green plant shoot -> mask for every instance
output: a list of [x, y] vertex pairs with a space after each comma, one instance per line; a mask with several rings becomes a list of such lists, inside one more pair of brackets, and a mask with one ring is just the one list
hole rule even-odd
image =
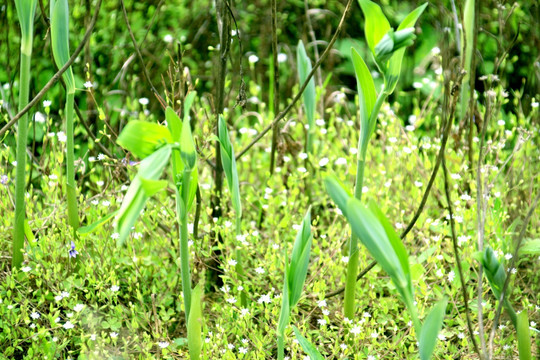
[[287, 258], [287, 252], [285, 252], [285, 269], [283, 290], [282, 299], [282, 303], [277, 331], [278, 353], [278, 359], [284, 359], [284, 338], [286, 326], [288, 325], [290, 316], [292, 312], [292, 308], [297, 304], [300, 298], [306, 277], [308, 268], [312, 242], [311, 223], [311, 216], [310, 214], [311, 208], [309, 208], [302, 222], [302, 227], [298, 233], [294, 243], [290, 263]]
[[[302, 95], [308, 123], [308, 128], [306, 142], [306, 153], [313, 153], [313, 138], [315, 131], [315, 118], [316, 94], [314, 78], [312, 77], [309, 82]], [[312, 68], [311, 62], [306, 52], [303, 42], [300, 39], [297, 49], [297, 61], [298, 73], [300, 84], [303, 84], [306, 80], [309, 73], [311, 72]]]
[[[66, 84], [66, 104], [65, 108], [66, 124], [66, 184], [68, 215], [68, 224], [76, 230], [79, 226], [79, 221], [75, 179], [74, 138], [74, 124], [73, 117], [75, 86], [75, 81], [71, 66], [62, 74]], [[54, 59], [59, 68], [63, 67], [68, 61], [70, 57], [69, 48], [69, 9], [67, 0], [51, 0], [50, 5], [51, 33], [51, 41]]]
[[[12, 268], [20, 268], [23, 261], [23, 255], [22, 251], [24, 247], [25, 237], [26, 208], [25, 203], [26, 181], [25, 183], [26, 167], [26, 153], [28, 125], [28, 112], [18, 120], [16, 160], [17, 158], [16, 173], [15, 208], [12, 261]], [[20, 67], [20, 78], [19, 101], [18, 108], [20, 112], [28, 103], [30, 82], [31, 77], [30, 70], [34, 34], [33, 25], [37, 0], [16, 0], [15, 3], [16, 8], [21, 30], [21, 45], [20, 52], [21, 56]]]

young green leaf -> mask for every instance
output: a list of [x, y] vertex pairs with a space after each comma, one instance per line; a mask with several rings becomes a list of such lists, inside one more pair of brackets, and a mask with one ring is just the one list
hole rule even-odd
[[[69, 15], [68, 0], [52, 0], [50, 4], [51, 38], [51, 42], [54, 58], [57, 65], [60, 68], [69, 61], [70, 56], [69, 49]], [[68, 93], [75, 93], [75, 81], [71, 67], [69, 67], [63, 75], [64, 80], [65, 80]]]
[[190, 309], [190, 313], [188, 319], [187, 329], [188, 337], [188, 347], [191, 360], [199, 360], [202, 348], [202, 326], [203, 318], [202, 313], [201, 290], [200, 283], [192, 290], [191, 304]]
[[[402, 62], [405, 51], [405, 47], [402, 47], [393, 53], [389, 61], [387, 70], [386, 70], [384, 75], [385, 79], [385, 87], [384, 91], [388, 94], [391, 94], [395, 89], [398, 80], [400, 75]], [[409, 28], [413, 28], [416, 22], [427, 6], [427, 3], [424, 4], [418, 7], [406, 16], [399, 26], [397, 30], [398, 31], [404, 30]]]
[[15, 0], [15, 4], [18, 17], [20, 23], [21, 33], [21, 52], [26, 55], [30, 56], [32, 52], [33, 35], [34, 33], [33, 28], [36, 6], [38, 2], [37, 0]]
[[421, 360], [430, 360], [435, 347], [438, 335], [442, 327], [444, 316], [446, 312], [446, 308], [448, 299], [445, 297], [438, 302], [432, 309], [430, 313], [426, 318], [422, 327], [419, 339], [419, 351]]
[[117, 143], [125, 149], [129, 151], [139, 158], [143, 159], [154, 152], [159, 146], [167, 143], [171, 143], [173, 139], [170, 131], [164, 126], [154, 123], [136, 120], [132, 120], [126, 125], [117, 139]]
[[92, 232], [96, 230], [116, 216], [117, 212], [118, 213], [118, 209], [102, 218], [91, 224], [83, 227], [78, 228], [77, 231], [80, 234], [86, 234]]
[[391, 27], [386, 17], [381, 10], [380, 6], [368, 0], [359, 0], [359, 3], [363, 12], [365, 21], [365, 38], [372, 53], [375, 54], [375, 47], [388, 31]]
[[342, 212], [345, 217], [347, 216], [346, 209], [347, 211], [347, 202], [352, 196], [335, 176], [330, 175], [324, 178], [326, 188], [328, 193], [332, 199], [337, 205]]
[[[313, 142], [313, 134], [315, 127], [315, 116], [316, 94], [314, 78], [312, 77], [304, 91], [303, 96], [303, 100], [309, 125], [307, 141], [307, 152], [312, 152]], [[309, 73], [311, 72], [312, 68], [311, 62], [307, 54], [302, 41], [300, 39], [297, 49], [297, 65], [300, 84], [303, 84], [306, 80]]]
[[296, 338], [306, 354], [312, 359], [310, 360], [323, 360], [324, 358], [320, 353], [315, 347], [315, 346], [308, 341], [300, 332], [297, 327], [293, 325], [293, 329], [295, 333]]
[[182, 123], [179, 117], [176, 113], [171, 107], [167, 107], [166, 110], [165, 114], [166, 116], [167, 126], [170, 132], [172, 140], [176, 142], [180, 141], [181, 132], [182, 128]]
[[524, 308], [517, 316], [517, 334], [519, 357], [520, 360], [532, 360], [531, 343], [531, 338], [529, 330], [529, 322], [527, 312]]
[[197, 159], [196, 149], [191, 130], [190, 122], [188, 117], [184, 117], [183, 125], [181, 134], [180, 143], [180, 152], [181, 156], [184, 166], [190, 169], [195, 168]]
[[310, 208], [309, 208], [303, 220], [301, 229], [298, 233], [294, 243], [289, 270], [288, 278], [290, 294], [290, 306], [294, 307], [300, 298], [307, 273], [310, 255], [311, 245], [312, 241]]
[[241, 217], [242, 209], [240, 196], [238, 175], [237, 170], [234, 149], [231, 143], [226, 124], [222, 116], [220, 114], [218, 124], [219, 140], [221, 148], [221, 158], [229, 189], [231, 193], [233, 206], [237, 214], [237, 217]]
[[152, 154], [144, 159], [139, 166], [139, 170], [137, 175], [132, 182], [124, 198], [117, 217], [116, 232], [120, 234], [116, 244], [122, 245], [127, 238], [140, 213], [144, 207], [148, 199], [147, 192], [150, 189], [145, 190], [143, 186], [143, 181], [154, 180], [158, 180], [169, 160], [171, 153], [171, 146], [164, 146], [156, 151]]

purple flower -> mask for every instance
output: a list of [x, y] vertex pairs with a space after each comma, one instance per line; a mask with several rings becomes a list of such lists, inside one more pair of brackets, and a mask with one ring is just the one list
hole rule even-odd
[[4, 176], [3, 174], [0, 178], [0, 182], [1, 184], [6, 185], [8, 182], [8, 176], [4, 174]]
[[75, 258], [76, 258], [77, 254], [79, 254], [77, 250], [75, 250], [75, 245], [73, 241], [71, 241], [71, 249], [69, 251], [69, 256]]

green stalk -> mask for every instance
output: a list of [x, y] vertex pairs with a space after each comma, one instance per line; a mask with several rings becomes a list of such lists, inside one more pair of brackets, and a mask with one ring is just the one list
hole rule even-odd
[[[358, 251], [358, 239], [353, 235], [351, 235], [349, 246], [349, 260], [347, 266], [344, 305], [344, 316], [352, 320], [355, 312], [355, 294], [356, 280], [358, 269], [359, 252]], [[361, 129], [361, 134], [359, 138], [358, 147], [359, 150], [357, 160], [356, 182], [354, 196], [360, 201], [362, 197], [362, 193], [366, 155], [371, 129]], [[383, 91], [381, 91], [373, 107], [369, 120], [370, 128], [374, 128], [379, 111], [388, 94]]]
[[[20, 268], [23, 261], [23, 255], [22, 250], [24, 246], [25, 235], [24, 231], [25, 215], [25, 194], [26, 190], [25, 175], [26, 157], [28, 113], [25, 113], [18, 122], [17, 147], [16, 160], [17, 158], [16, 175], [15, 206], [14, 233], [13, 246], [12, 267]], [[30, 46], [25, 46], [24, 41], [21, 47], [20, 83], [19, 100], [19, 112], [28, 104], [30, 75], [30, 68], [32, 49], [32, 36], [29, 37]]]
[[[241, 280], [245, 280], [245, 274], [244, 270], [243, 261], [242, 251], [240, 248], [241, 244], [237, 244], [236, 251], [236, 259], [237, 263], [235, 267], [238, 276]], [[237, 213], [236, 218], [236, 236], [241, 235], [241, 214]], [[247, 306], [247, 297], [245, 289], [241, 291], [240, 300], [242, 306]]]
[[284, 336], [282, 335], [278, 335], [277, 341], [278, 343], [278, 360], [283, 360], [284, 358]]
[[180, 253], [181, 267], [182, 289], [184, 297], [184, 301], [186, 322], [187, 323], [189, 318], [191, 302], [191, 280], [189, 262], [188, 237], [188, 226], [187, 222], [188, 218], [187, 210], [187, 206], [189, 199], [189, 186], [191, 175], [191, 169], [186, 168], [183, 173], [182, 186], [182, 191], [181, 198], [177, 187], [176, 191], [177, 201], [177, 210], [178, 220], [180, 224]]
[[74, 91], [68, 91], [66, 101], [66, 134], [67, 138], [66, 145], [66, 174], [67, 194], [68, 216], [69, 225], [73, 227], [75, 230], [79, 227], [79, 223], [77, 199], [75, 178], [74, 159], [74, 128], [73, 119], [74, 97]]

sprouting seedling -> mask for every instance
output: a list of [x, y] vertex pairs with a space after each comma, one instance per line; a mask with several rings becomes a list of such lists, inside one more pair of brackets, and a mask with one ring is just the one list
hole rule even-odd
[[285, 252], [285, 269], [283, 290], [282, 299], [282, 303], [277, 331], [278, 353], [278, 359], [284, 359], [284, 340], [285, 330], [289, 322], [289, 319], [293, 308], [299, 301], [307, 274], [312, 242], [310, 207], [303, 220], [301, 229], [298, 233], [294, 243], [290, 263], [288, 263], [287, 252]]
[[[62, 74], [66, 84], [66, 104], [65, 108], [66, 118], [66, 185], [67, 195], [68, 217], [69, 225], [77, 230], [79, 223], [75, 178], [74, 157], [74, 129], [73, 116], [75, 85], [74, 75], [71, 66]], [[50, 7], [51, 31], [51, 41], [54, 59], [59, 68], [63, 67], [69, 60], [69, 9], [67, 0], [50, 0]]]
[[[506, 273], [503, 265], [499, 261], [492, 248], [487, 246], [483, 253], [476, 254], [483, 266], [485, 274], [491, 287], [493, 293], [497, 299], [499, 299], [506, 280]], [[507, 312], [515, 328], [517, 328], [517, 315], [506, 295], [503, 301], [503, 305]]]
[[[238, 174], [237, 169], [234, 149], [229, 136], [226, 123], [222, 116], [220, 114], [218, 124], [218, 139], [221, 149], [221, 159], [227, 182], [232, 198], [232, 204], [236, 214], [236, 233], [237, 239], [241, 234], [241, 230], [242, 208], [240, 195]], [[244, 278], [244, 268], [242, 262], [242, 252], [240, 249], [240, 244], [237, 244], [236, 251], [236, 269], [240, 277]], [[241, 300], [243, 306], [246, 306], [246, 294], [242, 291]]]
[[[194, 333], [201, 334], [197, 323], [201, 317], [200, 309], [194, 312], [197, 322], [191, 319], [191, 306], [199, 300], [192, 300], [192, 295], [188, 245], [188, 215], [193, 203], [198, 184], [197, 155], [190, 124], [189, 112], [196, 93], [191, 91], [186, 97], [184, 103], [184, 118], [182, 122], [172, 108], [166, 108], [167, 127], [158, 124], [139, 121], [132, 121], [124, 128], [117, 141], [123, 147], [138, 157], [143, 158], [139, 166], [138, 172], [129, 187], [117, 216], [116, 231], [120, 234], [116, 244], [121, 245], [127, 238], [146, 202], [150, 197], [167, 187], [168, 181], [159, 179], [167, 165], [171, 164], [175, 187], [177, 217], [180, 227], [180, 251], [182, 287], [186, 321], [192, 337]], [[190, 349], [190, 354], [200, 353], [200, 344], [193, 337], [188, 342]], [[195, 292], [196, 299], [200, 299], [200, 292]]]
[[[384, 87], [377, 93], [371, 73], [363, 59], [355, 49], [351, 49], [353, 62], [357, 81], [359, 100], [359, 116], [361, 128], [358, 143], [356, 182], [354, 194], [355, 198], [361, 201], [362, 193], [365, 163], [369, 141], [374, 132], [379, 111], [384, 101], [394, 90], [400, 75], [402, 59], [404, 55], [405, 47], [411, 45], [415, 36], [412, 28], [427, 5], [425, 4], [410, 12], [395, 31], [391, 28], [387, 19], [378, 5], [368, 0], [359, 0], [365, 19], [365, 35], [368, 46], [380, 72], [384, 75]], [[349, 244], [349, 261], [347, 265], [344, 308], [344, 316], [350, 319], [354, 317], [355, 305], [355, 295], [356, 279], [358, 268], [358, 241], [353, 231]]]
[[[17, 141], [16, 160], [17, 160], [16, 171], [15, 210], [13, 243], [12, 264], [12, 268], [18, 268], [22, 265], [23, 259], [22, 250], [24, 246], [26, 217], [25, 202], [26, 182], [25, 184], [26, 161], [27, 132], [28, 126], [28, 115], [26, 112], [18, 121]], [[32, 57], [33, 39], [34, 32], [33, 25], [37, 0], [16, 0], [15, 4], [20, 25], [21, 31], [21, 46], [20, 51], [21, 55], [20, 68], [19, 112], [27, 105], [29, 96], [31, 55]]]
[[[308, 127], [306, 143], [306, 153], [311, 153], [313, 150], [313, 137], [315, 130], [315, 116], [316, 96], [315, 83], [312, 77], [302, 95], [307, 118], [308, 120]], [[312, 68], [311, 62], [307, 54], [302, 41], [300, 39], [297, 49], [297, 64], [299, 80], [302, 85], [307, 78], [308, 74], [311, 72]]]
[[380, 209], [372, 201], [367, 208], [359, 200], [348, 193], [335, 177], [329, 176], [325, 179], [327, 191], [349, 222], [354, 236], [359, 239], [380, 266], [390, 277], [410, 314], [418, 339], [420, 356], [422, 360], [430, 359], [435, 346], [437, 335], [441, 328], [446, 308], [447, 299], [443, 298], [433, 308], [422, 326], [419, 319], [414, 298], [414, 292], [408, 258], [408, 254], [398, 235]]

